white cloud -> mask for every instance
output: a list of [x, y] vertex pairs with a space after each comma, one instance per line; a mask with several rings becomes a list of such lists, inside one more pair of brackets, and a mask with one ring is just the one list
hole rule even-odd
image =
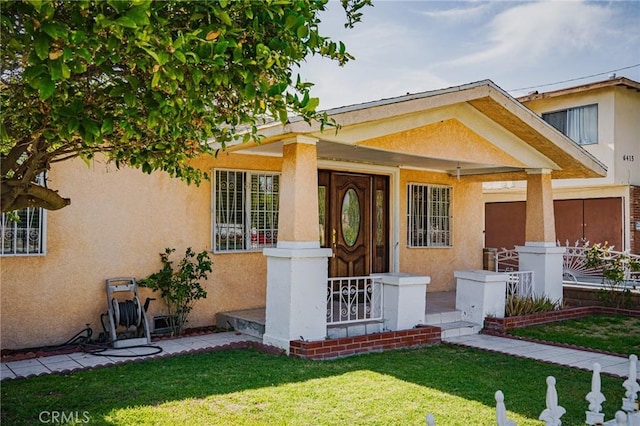
[[485, 13], [490, 6], [489, 2], [478, 5], [474, 5], [470, 7], [455, 8], [433, 11], [427, 11], [419, 12], [423, 15], [430, 18], [441, 19], [449, 19], [454, 20], [457, 22], [464, 20], [476, 18]]
[[476, 45], [476, 52], [448, 62], [447, 65], [462, 65], [481, 64], [497, 60], [509, 62], [518, 61], [524, 64], [529, 64], [539, 60], [546, 55], [562, 53], [577, 49], [593, 48], [599, 43], [599, 39], [611, 14], [607, 8], [597, 4], [573, 1], [560, 1], [519, 4], [499, 14], [486, 26], [487, 33], [485, 45]]

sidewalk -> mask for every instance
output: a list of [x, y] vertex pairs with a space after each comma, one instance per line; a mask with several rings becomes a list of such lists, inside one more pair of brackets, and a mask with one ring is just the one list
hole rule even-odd
[[[601, 373], [626, 378], [629, 373], [629, 359], [627, 358], [582, 350], [548, 345], [510, 338], [481, 334], [446, 338], [443, 342], [502, 353], [520, 357], [526, 358], [592, 371], [595, 361], [601, 365]], [[640, 370], [637, 378], [640, 380]]]
[[[232, 332], [224, 332], [153, 342], [152, 346], [162, 347], [162, 353], [145, 356], [156, 351], [148, 347], [103, 351], [100, 356], [82, 352], [1, 363], [0, 380], [79, 370], [99, 366], [103, 366], [143, 359], [162, 357], [224, 347], [240, 346], [244, 343], [251, 342], [261, 343], [261, 339]], [[602, 368], [601, 373], [626, 378], [629, 371], [629, 362], [627, 358], [568, 348], [559, 347], [502, 337], [479, 334], [447, 338], [443, 342], [469, 347], [487, 350], [587, 370], [591, 370], [594, 362], [598, 362]], [[131, 355], [128, 357], [117, 357], [113, 355]]]
[[[243, 343], [252, 342], [261, 343], [261, 339], [232, 332], [222, 332], [153, 342], [149, 347], [140, 347], [105, 351], [98, 355], [82, 352], [77, 352], [64, 355], [56, 355], [25, 360], [5, 362], [1, 363], [0, 380], [48, 374], [58, 372], [67, 372], [101, 366], [110, 365], [138, 360], [184, 354], [210, 349], [225, 347], [241, 347]], [[162, 352], [154, 354], [158, 350], [154, 347], [162, 348]]]

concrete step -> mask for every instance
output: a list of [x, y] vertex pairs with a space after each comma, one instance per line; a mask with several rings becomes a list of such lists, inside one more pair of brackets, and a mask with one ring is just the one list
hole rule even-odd
[[425, 324], [439, 326], [443, 324], [460, 321], [462, 320], [462, 315], [461, 311], [455, 310], [439, 312], [427, 312], [425, 316]]
[[478, 334], [482, 328], [482, 325], [477, 324], [465, 321], [457, 321], [453, 322], [440, 324], [441, 332], [441, 338], [443, 341], [451, 337], [456, 337], [475, 334]]
[[244, 334], [258, 338], [262, 338], [265, 332], [265, 308], [259, 308], [255, 309], [218, 313], [216, 316], [216, 324], [218, 328], [236, 331]]

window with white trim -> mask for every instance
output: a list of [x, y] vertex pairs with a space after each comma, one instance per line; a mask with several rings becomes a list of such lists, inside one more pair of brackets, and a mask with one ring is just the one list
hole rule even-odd
[[548, 123], [568, 137], [580, 145], [598, 144], [598, 104], [584, 106], [542, 114], [542, 118]]
[[279, 173], [229, 170], [215, 170], [214, 176], [213, 213], [213, 247], [216, 252], [243, 251], [259, 250], [266, 247], [275, 247], [277, 242], [279, 198]]
[[409, 184], [407, 196], [407, 239], [409, 247], [451, 247], [451, 187], [435, 185], [415, 184]]
[[2, 243], [0, 247], [0, 256], [13, 256], [40, 255], [45, 254], [45, 210], [42, 208], [24, 208], [11, 213], [2, 213], [0, 227], [0, 235]]

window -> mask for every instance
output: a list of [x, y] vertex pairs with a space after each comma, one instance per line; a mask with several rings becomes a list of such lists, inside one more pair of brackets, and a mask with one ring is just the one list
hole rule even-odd
[[591, 105], [542, 114], [543, 119], [564, 134], [580, 145], [595, 144], [598, 142], [598, 108], [597, 104]]
[[220, 170], [215, 170], [213, 231], [214, 249], [219, 252], [257, 250], [267, 247], [274, 247], [277, 242], [279, 187], [279, 174], [273, 173]]
[[0, 255], [5, 256], [38, 255], [45, 254], [45, 210], [41, 208], [25, 208], [15, 212], [15, 215], [2, 213], [0, 227], [0, 236], [2, 239], [2, 244], [0, 250]]
[[408, 246], [413, 247], [451, 247], [451, 218], [450, 214], [451, 202], [451, 187], [419, 184], [409, 184], [407, 197], [408, 225]]

